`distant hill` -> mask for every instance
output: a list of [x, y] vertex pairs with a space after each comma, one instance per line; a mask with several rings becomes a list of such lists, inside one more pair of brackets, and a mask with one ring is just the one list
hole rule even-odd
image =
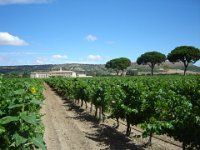
[[[184, 66], [183, 63], [173, 63], [166, 61], [166, 62], [158, 66], [155, 66], [155, 70], [156, 70], [165, 69], [163, 70], [170, 69], [177, 69], [184, 70]], [[135, 68], [141, 70], [146, 70], [150, 71], [150, 67], [147, 65], [137, 65], [137, 63], [132, 63], [131, 67], [130, 67], [131, 69]], [[192, 64], [190, 64], [187, 69], [189, 71], [200, 72], [200, 67], [196, 66]]]
[[20, 73], [29, 72], [46, 71], [59, 70], [61, 66], [63, 70], [68, 70], [78, 72], [85, 72], [102, 71], [106, 71], [105, 65], [97, 64], [78, 64], [74, 63], [72, 64], [56, 64], [38, 65], [32, 65], [14, 66], [0, 66], [0, 73]]
[[[29, 72], [27, 73], [38, 71], [46, 71], [59, 70], [61, 66], [63, 70], [69, 70], [77, 72], [83, 72], [90, 75], [95, 75], [97, 74], [106, 75], [111, 73], [111, 71], [106, 69], [104, 64], [81, 64], [74, 63], [70, 64], [57, 64], [39, 65], [33, 65], [15, 66], [0, 66], [0, 73], [5, 73], [3, 74], [10, 73], [20, 73]], [[155, 71], [159, 72], [161, 70], [167, 70], [171, 69], [182, 70], [184, 69], [184, 67], [182, 63], [177, 63], [173, 64], [169, 62], [166, 62], [159, 66], [156, 66]], [[149, 72], [150, 70], [149, 66], [147, 65], [137, 65], [134, 61], [128, 69], [129, 70], [134, 70], [138, 72]], [[200, 67], [199, 67], [192, 64], [188, 67], [188, 71], [196, 72], [200, 73]]]

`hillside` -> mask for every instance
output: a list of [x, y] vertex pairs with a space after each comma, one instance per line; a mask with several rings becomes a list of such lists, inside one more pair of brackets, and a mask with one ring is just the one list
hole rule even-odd
[[[90, 75], [106, 75], [111, 73], [111, 71], [106, 69], [104, 64], [78, 64], [75, 63], [71, 64], [57, 64], [39, 65], [33, 65], [15, 66], [0, 66], [0, 73], [18, 73], [29, 72], [27, 73], [38, 71], [44, 71], [59, 70], [59, 69], [61, 66], [63, 70], [69, 70], [79, 72], [83, 72]], [[183, 70], [184, 68], [182, 63], [177, 63], [173, 64], [169, 62], [165, 62], [165, 63], [159, 66], [156, 66], [155, 71], [155, 72], [159, 72], [161, 70]], [[134, 61], [128, 69], [130, 71], [145, 72], [149, 72], [150, 70], [149, 66], [145, 65], [137, 65]], [[196, 66], [191, 64], [188, 68], [188, 71], [199, 72], [200, 72], [200, 67]]]

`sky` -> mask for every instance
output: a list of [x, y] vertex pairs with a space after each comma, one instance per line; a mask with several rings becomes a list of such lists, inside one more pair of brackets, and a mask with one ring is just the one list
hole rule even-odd
[[[140, 55], [149, 51], [157, 51], [166, 55], [178, 46], [192, 46], [200, 48], [200, 0], [0, 0], [0, 66], [47, 64], [80, 63], [89, 64], [103, 64], [112, 59], [120, 57], [127, 57], [134, 63]], [[200, 60], [195, 64], [200, 66]]]

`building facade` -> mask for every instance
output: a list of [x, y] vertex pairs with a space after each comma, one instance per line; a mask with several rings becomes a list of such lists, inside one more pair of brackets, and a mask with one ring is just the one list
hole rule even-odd
[[32, 72], [31, 74], [31, 78], [43, 78], [58, 77], [77, 77], [79, 76], [75, 73], [77, 72], [71, 71], [63, 71], [61, 67], [59, 71], [40, 72]]

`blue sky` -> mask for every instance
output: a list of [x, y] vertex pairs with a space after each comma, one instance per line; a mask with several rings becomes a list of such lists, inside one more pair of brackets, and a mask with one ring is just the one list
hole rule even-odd
[[[167, 54], [176, 47], [184, 45], [193, 46], [200, 48], [200, 0], [0, 0], [0, 66], [13, 65], [48, 64], [71, 63], [86, 63], [103, 64], [111, 59], [119, 57], [127, 57], [134, 62], [142, 54], [148, 51], [158, 51]], [[200, 66], [200, 61], [196, 65]]]

